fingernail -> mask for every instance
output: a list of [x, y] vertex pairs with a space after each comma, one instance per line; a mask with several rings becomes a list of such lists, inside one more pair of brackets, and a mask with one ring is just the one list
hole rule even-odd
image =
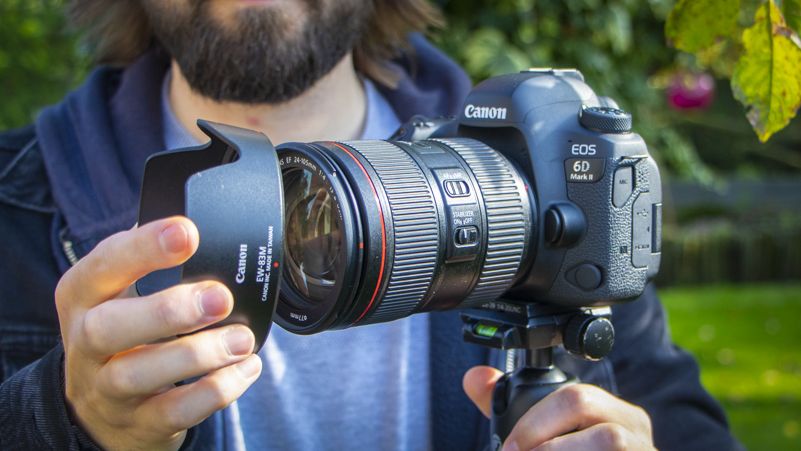
[[242, 327], [237, 327], [227, 331], [224, 335], [224, 342], [227, 350], [230, 355], [235, 356], [247, 355], [253, 351], [253, 340], [254, 342], [253, 334], [248, 330]]
[[229, 300], [227, 294], [220, 285], [215, 284], [206, 288], [199, 293], [200, 305], [201, 310], [206, 318], [213, 318], [221, 316], [227, 312]]
[[519, 451], [519, 448], [516, 442], [512, 441], [507, 441], [504, 445], [502, 451]]
[[240, 372], [245, 378], [249, 378], [253, 377], [258, 374], [261, 368], [261, 362], [259, 356], [253, 356], [237, 364], [237, 368]]
[[189, 237], [187, 230], [182, 224], [172, 224], [164, 229], [159, 236], [160, 244], [163, 250], [168, 253], [175, 253], [182, 252], [186, 247]]

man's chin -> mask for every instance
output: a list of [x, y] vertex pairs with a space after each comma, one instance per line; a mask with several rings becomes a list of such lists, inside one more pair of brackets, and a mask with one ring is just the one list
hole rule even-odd
[[[178, 63], [188, 83], [194, 91], [215, 101], [245, 103], [282, 103], [296, 97], [329, 72], [356, 43], [369, 16], [368, 0], [275, 0], [265, 5], [252, 5], [246, 2], [193, 0], [183, 13], [175, 10], [178, 1], [158, 3], [154, 0], [143, 1], [154, 32], [161, 44]], [[159, 14], [170, 7], [174, 10], [171, 15]]]

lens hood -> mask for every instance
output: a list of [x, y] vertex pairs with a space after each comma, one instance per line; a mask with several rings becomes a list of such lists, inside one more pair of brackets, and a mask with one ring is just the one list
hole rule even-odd
[[235, 303], [232, 314], [224, 321], [212, 327], [239, 322], [248, 326], [255, 334], [257, 351], [268, 337], [278, 295], [282, 266], [284, 214], [282, 176], [274, 147], [265, 135], [248, 130], [198, 119], [198, 127], [211, 138], [207, 144], [162, 152], [150, 157], [146, 162], [141, 193], [139, 224], [175, 215], [186, 215], [199, 229], [200, 241], [197, 251], [184, 265], [151, 273], [137, 282], [136, 287], [139, 295], [147, 295], [181, 283], [205, 280], [216, 280], [226, 285], [233, 294]]

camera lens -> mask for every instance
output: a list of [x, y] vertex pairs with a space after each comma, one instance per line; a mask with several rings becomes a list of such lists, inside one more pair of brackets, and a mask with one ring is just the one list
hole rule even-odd
[[463, 137], [414, 142], [368, 141], [300, 143], [287, 143], [278, 147], [285, 192], [285, 253], [287, 260], [276, 319], [282, 327], [296, 333], [310, 333], [398, 319], [417, 312], [476, 306], [496, 299], [510, 288], [530, 257], [533, 217], [532, 199], [524, 181], [512, 163], [495, 150], [478, 141]]

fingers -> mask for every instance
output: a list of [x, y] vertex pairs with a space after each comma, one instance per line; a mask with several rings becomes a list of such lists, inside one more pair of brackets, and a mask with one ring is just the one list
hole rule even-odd
[[143, 298], [114, 299], [96, 306], [87, 311], [83, 318], [82, 329], [75, 337], [75, 345], [89, 355], [101, 358], [144, 344], [150, 343], [160, 339], [191, 332], [221, 320], [229, 315], [233, 307], [232, 293], [222, 284], [215, 282], [201, 282], [193, 284], [179, 285]]
[[156, 421], [153, 427], [168, 434], [187, 429], [201, 422], [216, 411], [224, 408], [240, 397], [249, 386], [258, 378], [262, 368], [262, 363], [258, 355], [252, 355], [241, 362], [215, 371], [193, 383], [175, 388], [152, 398], [143, 405], [143, 410], [149, 411], [148, 416]]
[[488, 419], [491, 414], [491, 409], [492, 395], [497, 381], [504, 373], [492, 367], [486, 366], [477, 366], [470, 369], [465, 375], [463, 379], [463, 387], [467, 395]]
[[118, 233], [105, 239], [91, 252], [66, 273], [59, 283], [56, 292], [56, 300], [60, 303], [78, 304], [91, 307], [115, 296], [138, 279], [155, 270], [169, 268], [183, 263], [196, 251], [199, 241], [198, 229], [188, 218], [175, 216], [171, 218], [152, 222], [135, 229]]
[[535, 448], [536, 451], [567, 451], [583, 449], [590, 449], [602, 451], [622, 451], [651, 450], [655, 448], [649, 443], [643, 442], [637, 435], [620, 425], [612, 423], [601, 423], [582, 430], [552, 439]]
[[506, 445], [513, 449], [512, 443], [516, 444], [517, 449], [532, 449], [554, 438], [574, 431], [588, 429], [595, 425], [605, 423], [615, 423], [636, 434], [651, 439], [650, 420], [647, 414], [639, 407], [628, 403], [595, 386], [583, 384], [574, 384], [555, 391], [536, 404], [518, 421], [506, 441]]
[[[639, 440], [642, 446], [649, 446], [651, 434], [650, 421], [647, 414], [640, 408], [624, 401], [595, 386], [580, 384], [575, 384], [560, 389], [541, 400], [519, 419], [506, 441], [504, 449], [519, 450], [531, 449], [541, 445], [548, 449], [597, 449], [592, 440], [597, 439], [607, 446], [600, 449], [616, 449], [621, 444], [631, 444]], [[487, 417], [491, 416], [492, 397], [496, 383], [503, 373], [492, 367], [478, 366], [469, 370], [464, 376], [463, 387], [468, 396]], [[586, 435], [574, 431], [586, 431]]]
[[209, 330], [167, 342], [146, 346], [115, 356], [100, 371], [98, 378], [99, 389], [111, 397], [117, 399], [135, 398], [150, 395], [177, 382], [209, 373], [242, 360], [252, 353], [255, 341], [253, 333], [246, 327], [239, 324], [226, 327]]

